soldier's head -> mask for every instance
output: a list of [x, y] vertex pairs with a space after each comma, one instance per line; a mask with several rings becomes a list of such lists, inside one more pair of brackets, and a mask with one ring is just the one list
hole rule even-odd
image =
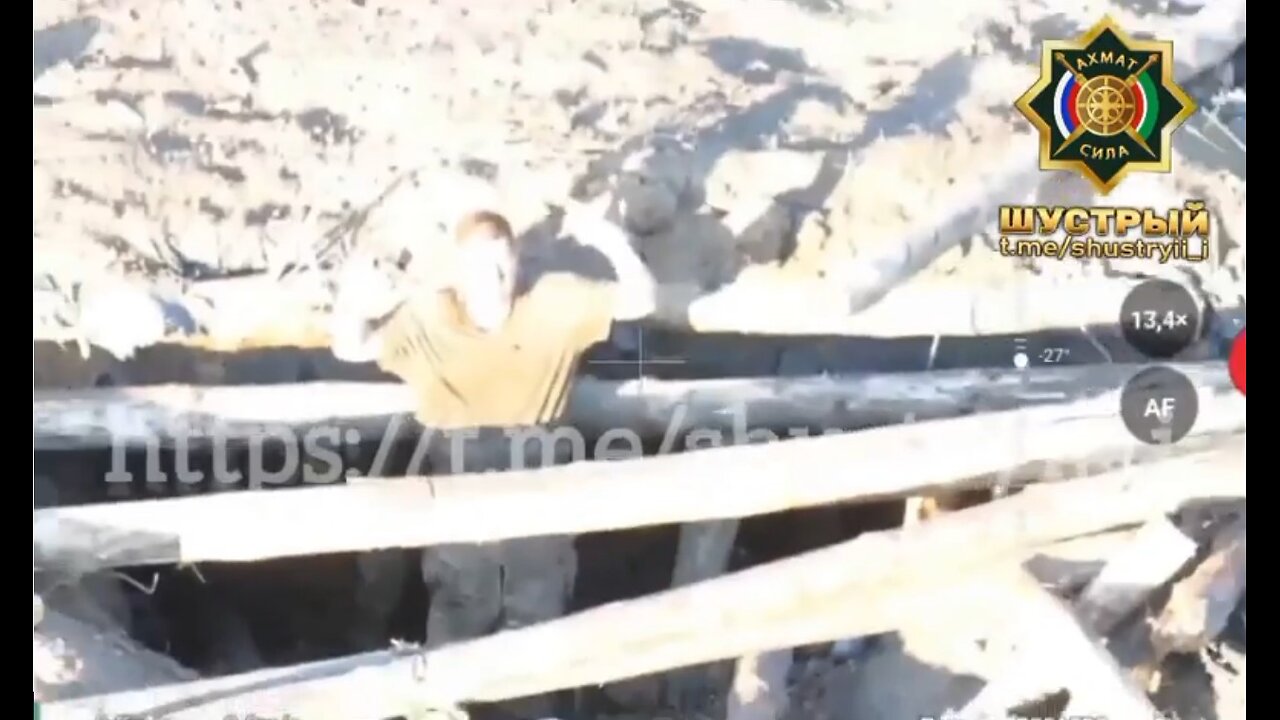
[[517, 242], [509, 223], [501, 214], [489, 211], [475, 211], [465, 215], [457, 222], [454, 233], [455, 261], [449, 282], [470, 322], [479, 330], [491, 332], [501, 328], [511, 314], [515, 296], [519, 253]]

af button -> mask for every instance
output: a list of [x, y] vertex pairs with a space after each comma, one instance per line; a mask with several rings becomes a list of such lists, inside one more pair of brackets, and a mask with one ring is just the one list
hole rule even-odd
[[1157, 366], [1141, 371], [1127, 382], [1121, 394], [1121, 414], [1127, 429], [1140, 441], [1154, 445], [1175, 443], [1184, 438], [1194, 425], [1198, 412], [1198, 394], [1194, 385], [1185, 375], [1170, 368]]

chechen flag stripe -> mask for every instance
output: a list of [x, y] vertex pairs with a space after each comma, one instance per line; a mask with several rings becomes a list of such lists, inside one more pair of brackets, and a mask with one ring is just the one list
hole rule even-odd
[[1065, 138], [1071, 135], [1078, 124], [1078, 117], [1075, 105], [1078, 94], [1078, 88], [1072, 73], [1063, 72], [1055, 88], [1054, 99], [1054, 118], [1057, 129], [1061, 136]]
[[1135, 99], [1136, 111], [1131, 125], [1138, 134], [1145, 139], [1150, 137], [1154, 129], [1159, 113], [1159, 96], [1154, 82], [1148, 72], [1143, 72], [1131, 85]]

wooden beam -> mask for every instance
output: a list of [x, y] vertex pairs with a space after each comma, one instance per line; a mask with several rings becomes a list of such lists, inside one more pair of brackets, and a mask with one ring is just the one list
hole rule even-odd
[[[312, 479], [330, 484], [261, 492], [242, 492], [46, 509], [34, 513], [33, 546], [36, 567], [80, 570], [154, 563], [254, 560], [321, 553], [494, 540], [547, 534], [580, 533], [671, 523], [728, 519], [845, 501], [868, 501], [1041, 478], [1078, 474], [1195, 449], [1245, 428], [1244, 399], [1233, 389], [1218, 394], [1205, 387], [1195, 430], [1177, 445], [1153, 447], [1128, 435], [1118, 417], [1116, 392], [1090, 400], [920, 423], [876, 428], [856, 433], [708, 449], [615, 462], [578, 462], [551, 468], [488, 474], [481, 479], [466, 474], [340, 485], [321, 475]], [[288, 518], [289, 532], [279, 532], [282, 518]]]
[[[1011, 281], [978, 285], [963, 279], [933, 278], [925, 284], [901, 283], [924, 266], [913, 263], [931, 256], [916, 254], [909, 274], [892, 277], [862, 274], [850, 288], [798, 274], [761, 281], [751, 274], [709, 294], [696, 285], [659, 285], [659, 313], [645, 322], [652, 327], [701, 332], [758, 333], [777, 336], [811, 334], [852, 335], [884, 338], [939, 335], [962, 337], [1116, 325], [1119, 306], [1139, 280], [1126, 278], [1081, 278], [1067, 285], [1050, 276], [1025, 275]], [[327, 298], [314, 285], [318, 277], [300, 285], [283, 286], [273, 277], [258, 276], [197, 282], [198, 293], [183, 303], [205, 317], [206, 333], [165, 337], [162, 343], [217, 353], [283, 347], [327, 350], [329, 346]], [[41, 326], [37, 341], [77, 342], [76, 331]], [[977, 219], [977, 231], [995, 221], [995, 210]], [[903, 254], [901, 245], [886, 244], [891, 255]], [[938, 238], [932, 233], [918, 238], [931, 244]], [[957, 241], [970, 237], [973, 233], [957, 233]], [[939, 248], [944, 253], [955, 246], [947, 243]]]
[[[779, 278], [761, 279], [747, 273], [738, 281], [700, 297], [697, 290], [686, 291], [683, 304], [674, 301], [655, 325], [677, 329], [690, 328], [698, 332], [740, 332], [773, 335], [836, 335], [887, 338], [919, 336], [966, 337], [1029, 334], [1052, 331], [1077, 331], [1082, 328], [1118, 328], [1118, 310], [1126, 296], [1142, 280], [1125, 278], [1080, 278], [1067, 285], [1052, 276], [1018, 275], [1007, 280], [975, 284], [972, 279], [931, 278], [925, 283], [883, 287], [879, 276], [865, 279], [878, 285], [870, 294], [857, 296], [855, 302], [867, 304], [859, 308], [843, 304], [844, 287], [778, 271]], [[983, 223], [994, 223], [997, 214], [993, 211]], [[1231, 314], [1244, 314], [1242, 309], [1222, 308]]]
[[[567, 422], [588, 437], [597, 437], [609, 429], [627, 428], [646, 438], [663, 438], [677, 420], [681, 427], [725, 431], [747, 426], [784, 430], [803, 427], [838, 428], [863, 427], [1081, 399], [1111, 393], [1142, 369], [1136, 365], [1088, 365], [879, 374], [856, 377], [762, 378], [679, 381], [609, 382], [583, 378], [572, 395]], [[410, 391], [402, 384], [322, 382], [278, 385], [214, 386], [150, 386], [69, 390], [36, 390], [33, 395], [33, 428], [36, 450], [76, 449], [90, 447], [172, 445], [178, 439], [198, 444], [216, 437], [229, 441], [268, 437], [285, 430], [300, 435], [320, 430], [353, 431], [366, 440], [380, 440], [393, 425], [407, 423], [414, 404]], [[1224, 362], [1172, 364], [1201, 389], [1227, 391], [1231, 386]]]
[[[1006, 720], [1011, 716], [1031, 716], [1154, 718], [1161, 716], [1139, 687], [1133, 685], [1119, 665], [1065, 603], [1044, 590], [1028, 575], [1021, 573], [1009, 582], [992, 584], [991, 604], [1006, 609], [1006, 636], [1017, 648], [1008, 662], [1010, 674], [988, 685], [955, 716], [958, 720]], [[1050, 711], [1013, 709], [1060, 690], [1068, 691], [1064, 707]]]
[[986, 568], [1019, 561], [1051, 542], [1139, 523], [1154, 513], [1169, 512], [1195, 498], [1244, 495], [1244, 460], [1240, 442], [1220, 449], [1083, 479], [1032, 487], [1011, 497], [943, 516], [914, 528], [869, 534], [828, 548], [636, 600], [608, 604], [553, 621], [415, 655], [405, 650], [369, 654], [312, 664], [54, 704], [47, 709], [47, 717], [59, 720], [151, 711], [178, 720], [254, 712], [272, 717], [289, 713], [312, 720], [376, 720], [404, 713], [413, 707], [506, 699], [607, 682], [668, 669], [839, 638], [889, 631], [926, 613], [945, 613], [973, 591], [989, 597], [989, 585], [973, 582]]
[[[1049, 607], [1044, 599], [1033, 599], [1031, 609], [1038, 608], [1040, 616], [1032, 626], [1011, 639], [1017, 649], [1005, 673], [991, 681], [959, 714], [956, 720], [1004, 720], [1011, 707], [1066, 687], [1073, 698], [1082, 694], [1096, 708], [1134, 706], [1140, 696], [1113, 658], [1092, 651], [1093, 637], [1105, 637], [1128, 615], [1137, 609], [1153, 592], [1166, 584], [1195, 555], [1196, 545], [1166, 517], [1161, 516], [1145, 524], [1124, 546], [1115, 551], [1074, 604], [1074, 613]], [[1088, 716], [1077, 703], [1070, 716]], [[1080, 671], [1099, 675], [1104, 679], [1078, 677]], [[1068, 663], [1067, 651], [1073, 650], [1074, 665]]]
[[1172, 653], [1195, 653], [1221, 633], [1244, 594], [1246, 586], [1246, 519], [1242, 517], [1224, 527], [1215, 539], [1212, 550], [1190, 575], [1175, 585], [1166, 606], [1156, 619], [1153, 628], [1153, 644], [1158, 661]]
[[1134, 629], [1138, 632], [1126, 639], [1125, 655], [1133, 677], [1140, 682], [1152, 693], [1158, 692], [1165, 681], [1163, 674], [1165, 661], [1172, 654], [1195, 654], [1222, 632], [1245, 592], [1246, 568], [1246, 517], [1242, 514], [1217, 529], [1212, 537], [1210, 553], [1201, 560], [1190, 574], [1175, 584], [1162, 611], [1147, 623]]
[[1059, 596], [1077, 596], [1101, 571], [1108, 561], [1130, 545], [1139, 530], [1130, 527], [1057, 543], [1045, 551], [1029, 557], [1024, 566], [1048, 590]]
[[1139, 531], [1128, 546], [1114, 556], [1086, 588], [1076, 603], [1076, 611], [1087, 628], [1104, 637], [1142, 605], [1152, 593], [1170, 581], [1196, 554], [1197, 544], [1166, 518], [1160, 517], [1150, 522]]
[[[722, 575], [728, 570], [740, 523], [738, 518], [686, 523], [680, 527], [673, 569], [671, 587], [676, 588], [707, 580]], [[720, 689], [730, 675], [731, 668], [717, 664], [708, 667], [686, 668], [670, 673], [664, 678], [663, 687], [668, 706], [689, 709], [698, 699], [709, 697]]]

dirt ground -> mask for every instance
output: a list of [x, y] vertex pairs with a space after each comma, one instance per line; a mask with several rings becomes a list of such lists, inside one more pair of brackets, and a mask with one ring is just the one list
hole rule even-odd
[[[626, 199], [626, 223], [664, 289], [663, 308], [706, 330], [859, 332], [859, 310], [924, 265], [913, 286], [939, 283], [947, 305], [967, 302], [964, 294], [997, 290], [999, 304], [1034, 304], [1018, 286], [1029, 273], [1071, 280], [1152, 272], [1176, 275], [1222, 305], [1243, 300], [1244, 114], [1243, 27], [1213, 28], [1182, 5], [1087, 2], [1066, 12], [1015, 0], [957, 4], [924, 0], [754, 3], [750, 13], [725, 0], [540, 1], [499, 9], [464, 3], [300, 2], [287, 6], [181, 0], [157, 12], [124, 0], [40, 3], [35, 20], [33, 203], [36, 334], [54, 335], [67, 324], [82, 326], [105, 346], [135, 347], [218, 314], [185, 296], [201, 279], [265, 272], [270, 279], [340, 257], [334, 244], [399, 247], [417, 244], [469, 197], [472, 177], [493, 182], [498, 202], [522, 229], [536, 225], [551, 205], [613, 185]], [[1134, 178], [1107, 201], [1170, 208], [1190, 198], [1205, 199], [1214, 213], [1215, 262], [1183, 269], [1052, 263], [1028, 268], [992, 251], [996, 204], [1034, 199], [1088, 202], [1090, 191], [1069, 175], [1036, 173], [1032, 130], [1011, 104], [1034, 78], [1038, 43], [1085, 29], [1105, 11], [1130, 30], [1175, 38], [1183, 81], [1204, 107], [1178, 136], [1173, 174]], [[386, 197], [353, 240], [343, 230], [410, 170], [414, 179]], [[931, 299], [888, 311], [893, 316], [927, 312], [941, 303]], [[1224, 0], [1213, 5], [1215, 18], [1238, 12]], [[121, 329], [120, 316], [149, 319]]]
[[[625, 200], [625, 223], [662, 287], [662, 311], [699, 331], [863, 333], [983, 331], [983, 309], [1032, 327], [1113, 321], [1119, 307], [1089, 302], [1097, 287], [1151, 274], [1177, 278], [1216, 306], [1243, 306], [1245, 269], [1245, 81], [1243, 7], [1237, 0], [1088, 0], [1078, 5], [1017, 0], [752, 0], [549, 0], [470, 2], [168, 0], [54, 0], [33, 5], [33, 334], [40, 338], [80, 334], [120, 355], [173, 334], [190, 334], [270, 313], [285, 303], [272, 294], [206, 292], [216, 283], [239, 277], [323, 313], [324, 280], [351, 246], [389, 253], [437, 233], [460, 204], [491, 196], [522, 230], [535, 230], [548, 208], [614, 188]], [[1026, 202], [1091, 203], [1093, 193], [1073, 176], [1036, 172], [1034, 137], [1012, 103], [1034, 80], [1040, 41], [1078, 34], [1106, 12], [1129, 31], [1174, 39], [1181, 82], [1202, 107], [1177, 136], [1171, 174], [1135, 176], [1106, 199], [1107, 204], [1165, 208], [1202, 198], [1213, 212], [1212, 259], [1193, 267], [1012, 260], [995, 251], [996, 204]], [[922, 716], [962, 696], [985, 679], [967, 674], [996, 662], [969, 644], [939, 646], [926, 631], [872, 642], [855, 661], [809, 666], [792, 693], [794, 720], [889, 720]], [[1160, 692], [1182, 718], [1243, 719], [1243, 631], [1238, 645], [1227, 641], [1186, 662], [1187, 677], [1210, 683], [1216, 692], [1175, 698], [1178, 682]], [[880, 697], [880, 677], [919, 677], [908, 695]]]

